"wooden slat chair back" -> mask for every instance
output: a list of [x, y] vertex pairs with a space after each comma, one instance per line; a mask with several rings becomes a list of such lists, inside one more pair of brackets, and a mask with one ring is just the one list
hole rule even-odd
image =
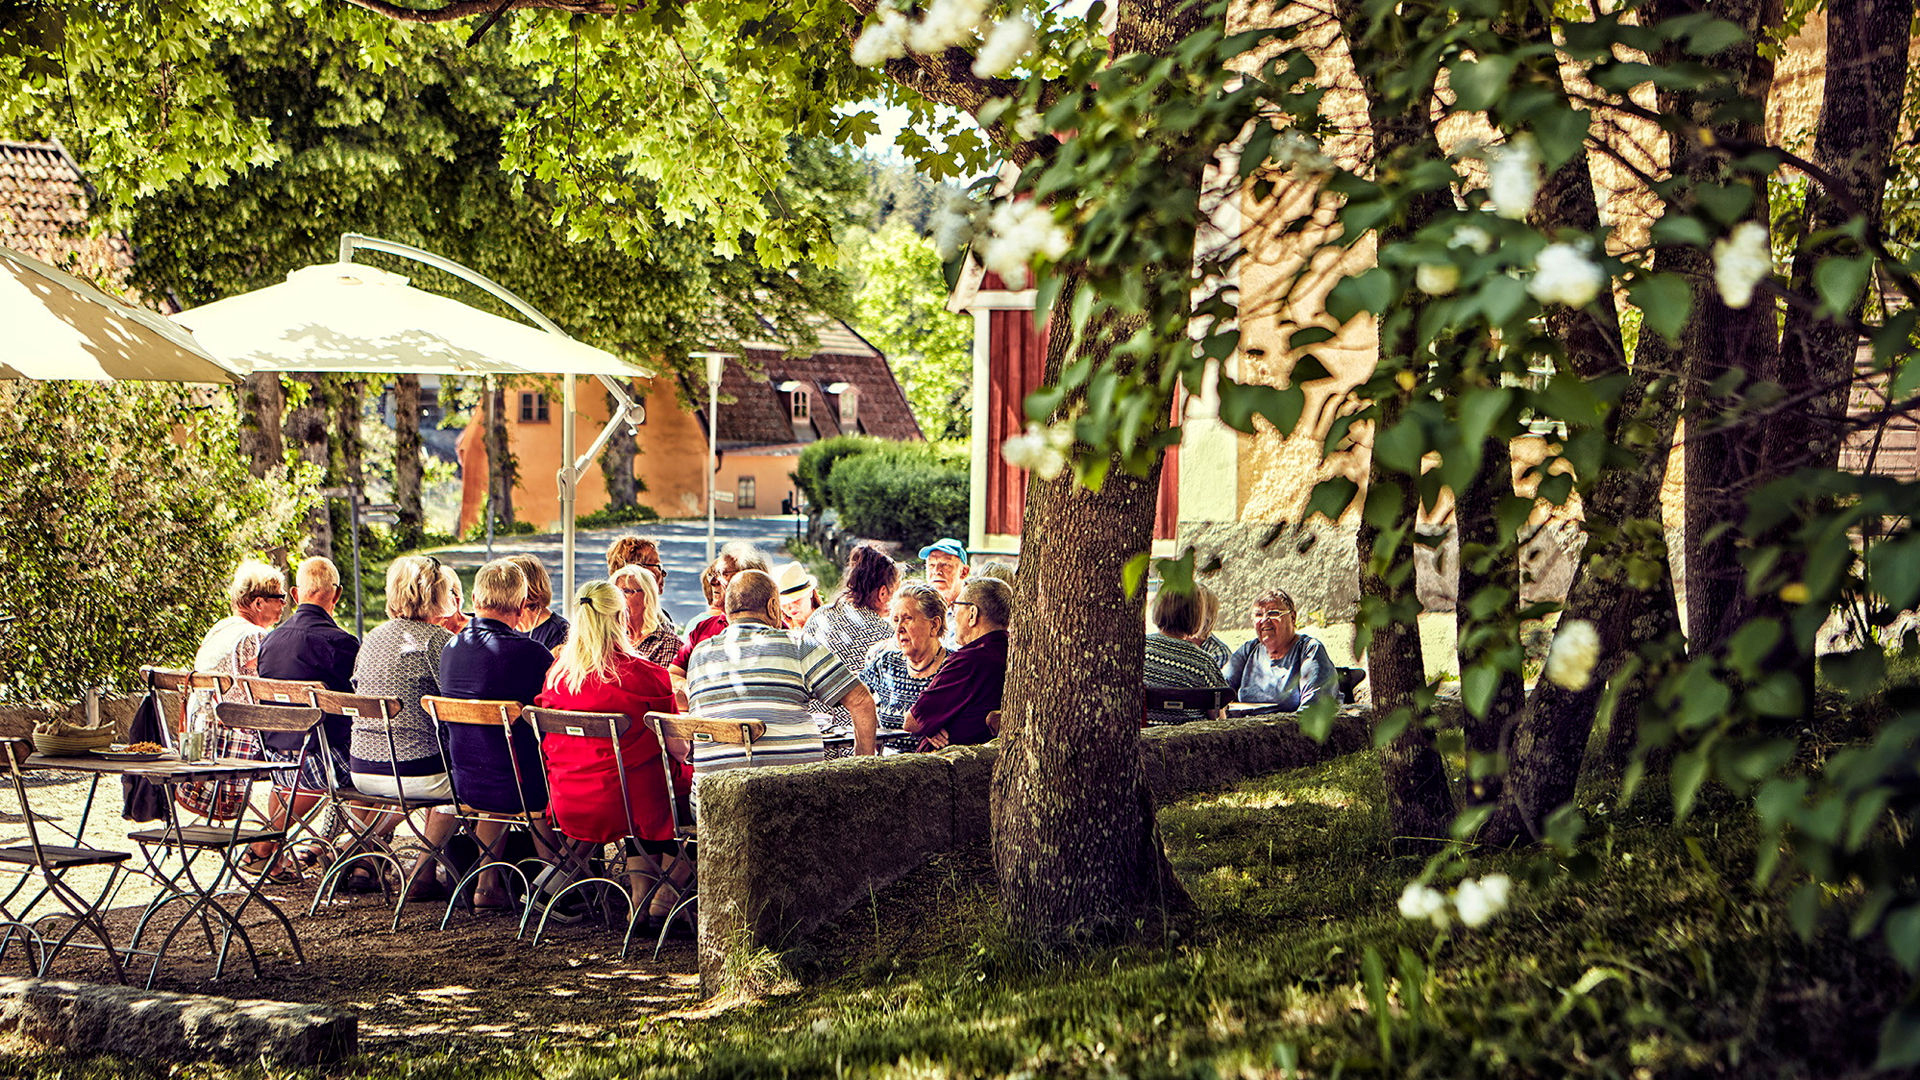
[[[668, 740], [713, 744], [739, 745], [745, 749], [748, 765], [752, 760], [753, 744], [765, 735], [765, 722], [756, 720], [727, 720], [688, 714], [649, 712], [644, 719], [665, 748]], [[675, 918], [685, 918], [696, 936], [693, 914], [698, 892], [697, 860], [698, 824], [683, 813], [681, 800], [677, 791], [677, 773], [670, 755], [663, 752], [660, 757], [674, 811], [679, 857], [686, 860], [692, 872], [685, 883], [678, 887], [679, 898], [661, 925], [654, 955], [657, 960]]]
[[232, 677], [215, 673], [144, 665], [140, 670], [156, 698], [162, 721], [162, 729], [169, 746], [177, 746], [177, 739], [188, 728], [192, 694], [196, 691], [206, 691], [219, 695], [227, 693], [232, 684]]
[[313, 704], [313, 694], [326, 689], [324, 684], [317, 681], [276, 679], [258, 676], [235, 676], [236, 682], [245, 691], [252, 702], [261, 705], [285, 705], [308, 706]]

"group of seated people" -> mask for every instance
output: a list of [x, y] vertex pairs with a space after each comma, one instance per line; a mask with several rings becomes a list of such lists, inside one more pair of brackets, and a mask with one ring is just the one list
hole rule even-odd
[[[1196, 583], [1191, 593], [1162, 589], [1153, 599], [1150, 612], [1155, 630], [1146, 639], [1143, 685], [1157, 689], [1227, 688], [1232, 700], [1278, 712], [1299, 711], [1323, 696], [1338, 696], [1339, 671], [1321, 642], [1296, 630], [1297, 608], [1290, 594], [1273, 587], [1255, 599], [1252, 612], [1255, 637], [1232, 650], [1212, 632], [1219, 606], [1217, 597], [1206, 585]], [[1151, 726], [1183, 723], [1219, 713], [1215, 710], [1156, 708], [1150, 700], [1144, 722]]]
[[[660, 745], [643, 719], [650, 712], [761, 721], [766, 729], [750, 750], [753, 765], [821, 761], [836, 730], [858, 755], [878, 753], [882, 734], [924, 750], [990, 740], [1004, 682], [1011, 590], [1000, 576], [968, 577], [952, 540], [922, 552], [933, 572], [917, 581], [873, 544], [854, 549], [841, 594], [822, 606], [812, 579], [795, 563], [773, 572], [764, 553], [746, 544], [729, 545], [702, 575], [709, 610], [681, 627], [660, 602], [666, 575], [656, 540], [626, 536], [609, 549], [609, 576], [580, 586], [566, 617], [553, 614], [551, 582], [537, 557], [519, 556], [488, 562], [474, 575], [472, 616], [462, 614], [457, 577], [432, 557], [402, 556], [389, 565], [385, 621], [357, 640], [333, 620], [342, 592], [337, 567], [324, 557], [300, 562], [290, 591], [277, 569], [251, 560], [237, 571], [230, 592], [234, 614], [210, 630], [195, 661], [199, 670], [321, 683], [330, 690], [397, 699], [396, 718], [324, 716], [326, 756], [318, 739], [269, 735], [264, 746], [221, 746], [303, 766], [276, 774], [272, 813], [307, 816], [330, 786], [435, 806], [453, 802], [497, 814], [525, 813], [536, 820], [551, 851], [558, 839], [604, 844], [631, 835], [639, 842], [629, 856], [673, 877], [674, 813], [661, 754], [669, 755], [677, 789], [696, 792], [699, 775], [747, 764], [749, 749], [730, 744]], [[511, 744], [500, 730], [436, 723], [422, 701], [431, 697], [508, 701], [553, 709], [624, 714], [632, 720], [619, 746], [630, 801], [623, 806], [610, 741], [558, 733], [538, 739], [526, 724], [515, 725]], [[406, 883], [413, 897], [445, 895], [432, 858], [421, 858]], [[497, 874], [487, 874], [473, 899], [483, 908], [508, 905]], [[429, 843], [442, 844], [457, 826], [451, 813], [431, 813], [424, 832]], [[258, 869], [287, 881], [303, 867], [285, 863]], [[654, 906], [663, 910], [674, 898], [662, 889]]]

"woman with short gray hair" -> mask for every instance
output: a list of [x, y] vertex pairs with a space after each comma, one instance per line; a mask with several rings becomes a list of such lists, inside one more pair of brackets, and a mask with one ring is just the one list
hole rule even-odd
[[1276, 587], [1259, 596], [1252, 607], [1256, 637], [1235, 650], [1222, 672], [1240, 702], [1273, 704], [1280, 711], [1297, 711], [1323, 696], [1338, 696], [1338, 671], [1323, 644], [1296, 629], [1297, 607], [1289, 594]]
[[1012, 592], [1005, 583], [991, 577], [966, 578], [953, 605], [955, 634], [960, 646], [952, 651], [904, 720], [904, 730], [922, 735], [920, 750], [988, 742], [994, 735], [987, 716], [1000, 709], [1007, 664], [1008, 625], [1012, 611]]
[[870, 647], [860, 678], [873, 695], [881, 732], [904, 730], [904, 720], [950, 655], [940, 641], [948, 608], [936, 589], [923, 581], [901, 582], [891, 595], [889, 619], [893, 636]]

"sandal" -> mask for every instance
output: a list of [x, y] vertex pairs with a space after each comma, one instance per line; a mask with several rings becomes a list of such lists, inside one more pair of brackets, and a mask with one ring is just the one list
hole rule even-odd
[[300, 870], [284, 864], [270, 864], [270, 859], [250, 853], [240, 861], [237, 868], [240, 872], [258, 876], [263, 882], [279, 885], [297, 884], [304, 878]]

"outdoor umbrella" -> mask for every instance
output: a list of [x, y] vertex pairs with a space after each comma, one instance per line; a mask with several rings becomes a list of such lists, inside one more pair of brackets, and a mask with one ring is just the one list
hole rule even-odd
[[[573, 339], [515, 295], [466, 266], [409, 245], [349, 233], [343, 236], [340, 261], [294, 269], [283, 283], [216, 301], [175, 315], [213, 355], [263, 371], [470, 375], [561, 375], [562, 449], [565, 462], [557, 479], [563, 520], [562, 595], [571, 596], [575, 547], [577, 482], [626, 414], [624, 409], [609, 421], [589, 450], [575, 458], [575, 376], [597, 376], [626, 408], [634, 408], [616, 379], [653, 374], [650, 370]], [[538, 329], [411, 286], [406, 277], [349, 260], [354, 248], [382, 251], [444, 270], [484, 290], [541, 325]]]
[[79, 279], [15, 251], [0, 246], [0, 323], [5, 329], [0, 341], [0, 378], [95, 380], [144, 380], [197, 383], [223, 383], [236, 381], [237, 372], [213, 359], [190, 335], [158, 314], [124, 304]]
[[412, 287], [406, 277], [363, 264], [340, 262], [303, 267], [289, 273], [285, 282], [204, 305], [176, 315], [214, 355], [260, 370], [282, 371], [445, 374], [449, 375], [532, 374], [632, 376], [646, 372], [596, 347], [476, 309], [458, 301]]

